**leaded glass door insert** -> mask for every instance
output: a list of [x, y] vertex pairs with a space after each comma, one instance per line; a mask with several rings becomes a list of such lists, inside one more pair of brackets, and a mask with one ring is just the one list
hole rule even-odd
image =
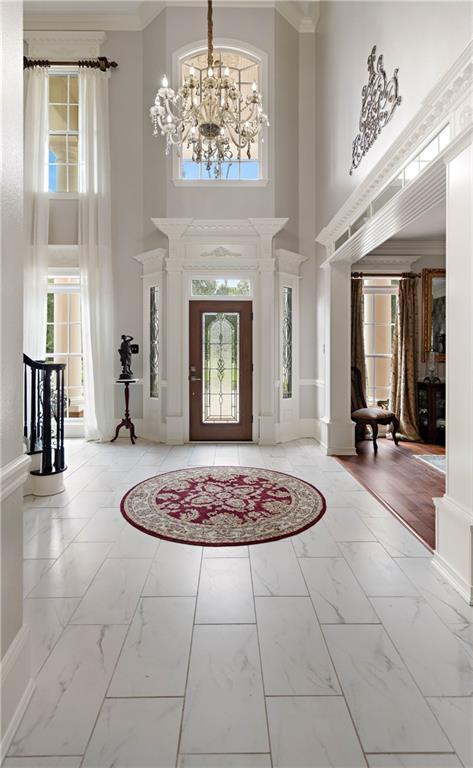
[[190, 301], [190, 364], [189, 377], [190, 399], [190, 439], [201, 440], [252, 440], [252, 401], [251, 318], [251, 301]]
[[204, 424], [215, 423], [239, 423], [240, 410], [239, 405], [239, 375], [240, 316], [238, 312], [203, 312], [202, 317], [203, 349], [203, 411], [202, 418]]

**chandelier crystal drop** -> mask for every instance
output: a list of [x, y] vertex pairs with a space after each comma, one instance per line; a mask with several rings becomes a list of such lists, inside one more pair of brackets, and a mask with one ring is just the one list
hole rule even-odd
[[250, 161], [252, 144], [257, 143], [261, 130], [270, 124], [262, 106], [262, 97], [254, 81], [251, 93], [244, 98], [237, 88], [228, 68], [223, 66], [221, 61], [214, 62], [213, 49], [213, 23], [212, 0], [208, 0], [208, 32], [207, 73], [202, 79], [197, 77], [192, 66], [177, 93], [170, 87], [167, 77], [163, 77], [162, 82], [150, 111], [155, 136], [161, 133], [166, 139], [166, 155], [174, 145], [180, 156], [183, 145], [192, 151], [192, 160], [197, 163], [205, 163], [206, 170], [217, 179], [222, 177], [222, 164], [238, 160], [244, 155]]

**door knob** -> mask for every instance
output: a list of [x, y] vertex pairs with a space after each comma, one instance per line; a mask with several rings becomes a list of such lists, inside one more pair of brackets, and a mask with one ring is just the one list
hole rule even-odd
[[197, 381], [201, 381], [201, 378], [200, 377], [190, 376], [190, 381], [192, 382]]

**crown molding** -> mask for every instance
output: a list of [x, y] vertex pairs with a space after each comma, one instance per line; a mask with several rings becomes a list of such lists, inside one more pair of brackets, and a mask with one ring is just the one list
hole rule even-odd
[[280, 0], [274, 4], [277, 11], [300, 33], [311, 34], [315, 33], [319, 19], [320, 13], [320, 6], [319, 1], [312, 2], [304, 4], [310, 8], [309, 14], [305, 14], [301, 11], [300, 7], [290, 0]]
[[324, 268], [335, 262], [345, 262], [354, 263], [373, 252], [422, 215], [444, 200], [446, 195], [446, 168], [443, 156], [439, 155], [437, 159], [425, 168], [410, 184], [403, 188], [371, 218], [348, 240], [336, 251], [330, 255], [322, 265]]
[[152, 218], [151, 220], [157, 229], [162, 232], [172, 241], [191, 238], [220, 238], [224, 237], [230, 242], [229, 238], [248, 238], [265, 241], [272, 240], [277, 233], [284, 227], [288, 220], [287, 218], [262, 218], [240, 219], [207, 219], [203, 220], [188, 218]]
[[383, 243], [364, 257], [363, 260], [381, 259], [387, 256], [400, 258], [409, 256], [417, 259], [426, 256], [443, 256], [446, 252], [446, 243], [445, 238], [401, 239], [392, 239]]
[[101, 31], [67, 31], [61, 30], [60, 34], [53, 30], [38, 30], [34, 31], [25, 31], [24, 40], [28, 46], [28, 55], [32, 58], [45, 58], [49, 60], [60, 59], [75, 57], [80, 58], [94, 58], [100, 55], [100, 48], [107, 36]]
[[299, 276], [301, 264], [307, 261], [307, 257], [295, 252], [280, 248], [275, 250], [275, 254], [278, 264], [279, 272], [289, 274], [293, 274]]
[[[167, 7], [205, 7], [207, 3], [202, 0], [176, 0], [158, 1], [144, 0], [135, 13], [126, 14], [58, 13], [24, 13], [24, 30], [29, 31], [61, 31], [65, 30], [74, 31], [92, 31], [96, 30], [115, 31], [142, 31]], [[216, 0], [215, 7], [257, 8], [274, 9], [282, 16], [300, 33], [315, 33], [320, 11], [318, 0], [312, 0], [304, 5], [309, 7], [309, 13], [305, 14], [297, 4], [290, 0]]]
[[417, 261], [418, 256], [410, 255], [400, 255], [396, 256], [389, 254], [382, 255], [373, 253], [364, 257], [356, 263], [356, 270], [360, 269], [365, 274], [372, 269], [378, 272], [384, 272], [388, 274], [392, 272], [407, 272], [411, 270], [413, 262]]
[[469, 108], [473, 87], [473, 39], [468, 44], [461, 54], [425, 98], [419, 110], [388, 149], [372, 170], [353, 192], [331, 220], [317, 235], [316, 241], [331, 251], [334, 242], [359, 218], [370, 203], [392, 178], [396, 176], [415, 153], [449, 120], [453, 136], [451, 140], [464, 130], [469, 115], [464, 111]]

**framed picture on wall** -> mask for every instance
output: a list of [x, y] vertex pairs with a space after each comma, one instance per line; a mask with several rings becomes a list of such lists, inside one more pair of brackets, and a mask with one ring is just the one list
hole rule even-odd
[[425, 363], [429, 353], [434, 353], [436, 361], [441, 362], [446, 360], [446, 269], [422, 269], [422, 308], [423, 336], [422, 359]]

